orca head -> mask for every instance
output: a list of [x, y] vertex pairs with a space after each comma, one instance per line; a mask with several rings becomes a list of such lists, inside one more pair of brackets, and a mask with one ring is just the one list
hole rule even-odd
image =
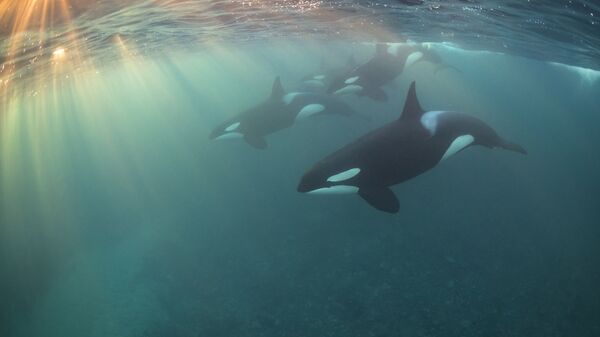
[[278, 111], [283, 106], [282, 99], [284, 97], [285, 93], [280, 81], [280, 77], [276, 77], [273, 83], [271, 94], [268, 98], [259, 104], [238, 114], [237, 117], [231, 119], [221, 124], [212, 131], [208, 139], [214, 140], [240, 138], [247, 136], [247, 132], [251, 134], [255, 131], [253, 126], [256, 124], [256, 119], [260, 119], [260, 116], [269, 111]]
[[325, 72], [321, 71], [322, 72], [312, 73], [302, 77], [301, 82], [301, 87], [303, 90], [314, 91], [319, 91], [324, 89], [328, 80], [328, 76]]
[[234, 119], [220, 125], [214, 129], [211, 133], [209, 137], [210, 140], [217, 140], [228, 139], [243, 138], [243, 130], [244, 128], [242, 122]]
[[[427, 62], [436, 65], [443, 64], [443, 61], [440, 55], [432, 48], [430, 44], [423, 44], [415, 47], [412, 53], [409, 57], [412, 56], [415, 58], [412, 60], [407, 60], [407, 67], [416, 63], [421, 62]], [[414, 56], [418, 55], [418, 57]]]
[[434, 68], [434, 74], [436, 74], [442, 70], [452, 70], [458, 73], [462, 73], [462, 71], [456, 67], [446, 63], [440, 55], [432, 46], [430, 43], [422, 43], [424, 44], [417, 45], [407, 59], [405, 69], [415, 64], [423, 62], [430, 63]]
[[304, 174], [297, 188], [297, 191], [302, 193], [319, 194], [339, 194], [354, 193], [358, 192], [357, 180], [360, 173], [361, 169], [357, 167], [345, 168], [335, 168], [320, 164], [317, 165]]
[[363, 80], [360, 75], [356, 74], [356, 72], [352, 72], [339, 77], [329, 86], [328, 93], [338, 96], [344, 96], [352, 94], [357, 94], [363, 91], [365, 87]]

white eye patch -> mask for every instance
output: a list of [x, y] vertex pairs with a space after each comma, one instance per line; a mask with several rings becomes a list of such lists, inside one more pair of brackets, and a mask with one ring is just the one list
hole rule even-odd
[[353, 168], [334, 175], [328, 178], [327, 181], [332, 182], [338, 182], [350, 179], [352, 178], [361, 172], [361, 168]]
[[344, 83], [347, 84], [351, 84], [355, 82], [359, 79], [359, 76], [356, 76], [346, 79]]
[[408, 56], [406, 61], [405, 64], [405, 69], [411, 66], [423, 57], [423, 53], [421, 52], [413, 52]]
[[388, 47], [387, 52], [392, 55], [397, 56], [399, 48], [401, 47], [401, 44], [399, 43], [388, 43]]
[[235, 130], [236, 129], [240, 126], [240, 122], [237, 122], [232, 124], [226, 128], [225, 129], [226, 132], [230, 132]]
[[301, 93], [295, 92], [291, 92], [293, 93], [289, 93], [285, 95], [284, 95], [282, 99], [285, 104], [288, 105], [294, 100], [296, 96], [297, 96]]
[[321, 88], [325, 86], [325, 85], [322, 81], [318, 80], [306, 80], [308, 81], [304, 81], [303, 83], [308, 86]]
[[348, 85], [334, 92], [334, 95], [346, 95], [355, 93], [360, 92], [363, 88], [362, 86], [358, 85]]

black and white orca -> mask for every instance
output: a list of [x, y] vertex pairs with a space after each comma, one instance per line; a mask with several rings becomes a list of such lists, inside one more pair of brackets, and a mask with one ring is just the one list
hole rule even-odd
[[297, 121], [315, 115], [335, 114], [347, 116], [356, 114], [356, 112], [346, 104], [335, 97], [328, 95], [306, 92], [295, 92], [285, 93], [278, 76], [274, 81], [270, 97], [259, 104], [222, 123], [211, 132], [210, 139], [242, 138], [250, 145], [259, 149], [265, 149], [267, 145], [265, 136], [293, 125]]
[[479, 119], [463, 113], [446, 111], [423, 111], [416, 95], [415, 82], [411, 83], [402, 113], [399, 119], [369, 133], [319, 161], [303, 176], [297, 188], [298, 192], [319, 194], [338, 193], [357, 193], [372, 206], [379, 210], [395, 214], [399, 209], [399, 202], [390, 187], [415, 177], [429, 170], [446, 159], [470, 146], [481, 145], [490, 148], [498, 147], [526, 154], [526, 150], [521, 145], [504, 140], [489, 126]]
[[430, 44], [402, 43], [381, 43], [376, 45], [376, 50], [375, 54], [368, 62], [355, 68], [350, 71], [335, 78], [330, 85], [327, 92], [331, 94], [342, 95], [355, 94], [359, 96], [366, 96], [378, 101], [387, 101], [388, 97], [382, 87], [391, 82], [405, 70], [418, 62], [428, 62], [432, 63], [436, 66], [435, 72], [445, 68], [455, 68], [444, 64], [441, 58], [436, 52], [432, 50]]
[[[458, 73], [463, 73], [459, 69], [455, 67], [444, 62], [442, 58], [432, 47], [431, 43], [422, 43], [420, 44], [412, 43], [412, 52], [410, 58], [407, 62], [409, 66], [413, 66], [418, 63], [423, 62], [431, 63], [434, 67], [433, 71], [435, 75], [442, 70], [452, 70]], [[394, 44], [392, 44], [392, 49]]]
[[317, 92], [325, 92], [333, 80], [334, 80], [348, 73], [356, 68], [357, 64], [353, 56], [350, 56], [347, 60], [345, 64], [336, 66], [327, 66], [324, 60], [322, 60], [319, 68], [316, 72], [304, 76], [301, 81], [301, 89], [306, 91]]

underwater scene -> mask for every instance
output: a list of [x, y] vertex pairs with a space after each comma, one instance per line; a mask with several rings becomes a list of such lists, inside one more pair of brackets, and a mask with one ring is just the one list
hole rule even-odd
[[266, 0], [0, 0], [0, 337], [246, 337], [337, 337], [600, 336], [600, 4], [593, 1]]

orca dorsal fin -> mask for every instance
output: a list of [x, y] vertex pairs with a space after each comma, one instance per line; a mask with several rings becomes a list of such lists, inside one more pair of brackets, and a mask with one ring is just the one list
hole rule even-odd
[[272, 99], [278, 99], [284, 96], [285, 94], [285, 92], [281, 83], [280, 78], [281, 77], [277, 76], [274, 81], [272, 89], [271, 98]]
[[403, 121], [413, 119], [419, 119], [424, 112], [419, 103], [416, 93], [416, 85], [414, 80], [410, 85], [403, 110], [399, 120]]

